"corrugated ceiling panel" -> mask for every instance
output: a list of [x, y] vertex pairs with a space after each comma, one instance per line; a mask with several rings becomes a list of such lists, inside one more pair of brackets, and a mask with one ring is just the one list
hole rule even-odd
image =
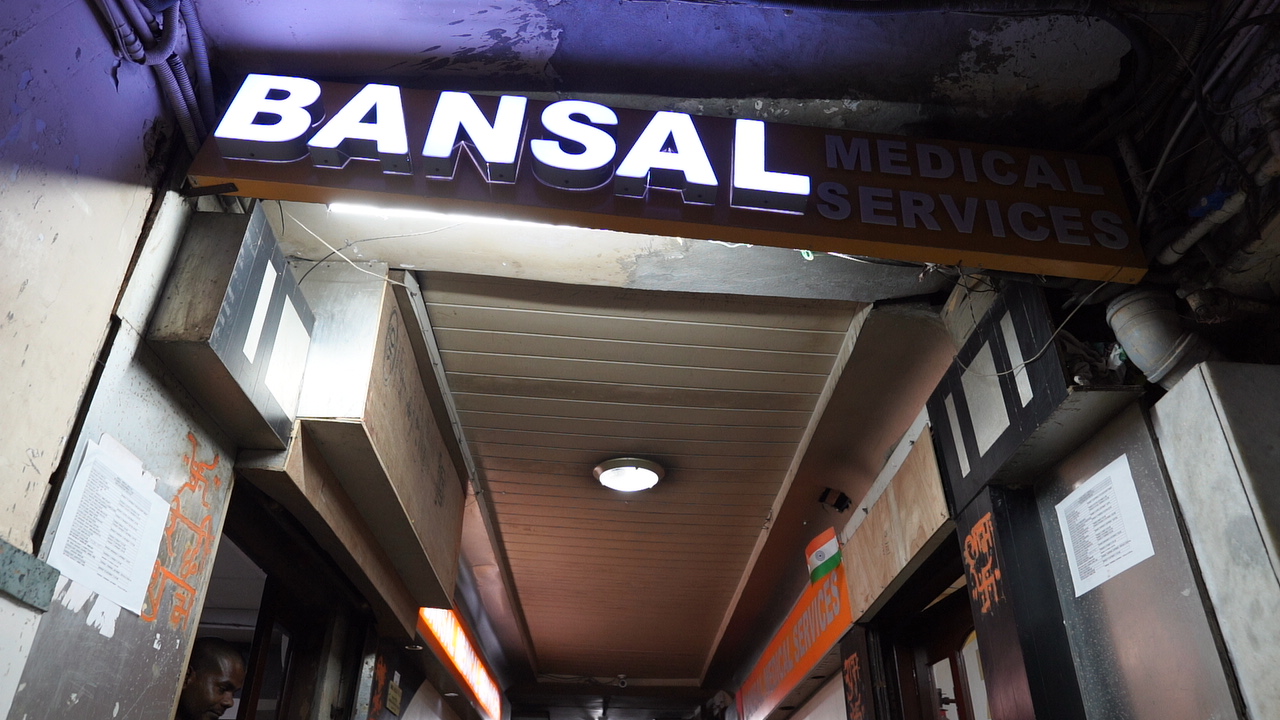
[[[700, 440], [720, 440], [726, 431], [731, 431], [738, 442], [796, 442], [804, 431], [802, 427], [759, 426], [680, 422], [674, 417], [671, 422], [624, 421], [557, 417], [556, 424], [558, 431], [579, 435], [607, 437], [629, 437], [642, 436], [663, 439]], [[546, 416], [505, 413], [463, 412], [460, 420], [469, 427], [498, 430], [545, 431], [547, 424]]]
[[535, 409], [544, 410], [548, 417], [571, 419], [619, 419], [641, 422], [660, 422], [693, 423], [712, 425], [804, 428], [810, 413], [803, 411], [782, 411], [736, 408], [683, 408], [675, 416], [667, 407], [629, 406], [624, 412], [611, 403], [585, 400], [552, 400], [497, 396], [458, 392], [455, 388], [452, 394], [461, 412], [507, 412], [511, 414], [532, 415]]
[[[454, 401], [499, 529], [541, 673], [624, 673], [631, 677], [697, 678], [786, 476], [858, 306], [851, 304], [626, 291], [451, 275], [427, 275], [423, 291]], [[596, 463], [619, 455], [635, 455], [661, 462], [667, 477], [652, 491], [629, 496], [602, 488], [590, 475]]]
[[[457, 352], [486, 352], [497, 346], [518, 347], [521, 354], [544, 357], [566, 357], [587, 360], [629, 362], [633, 360], [640, 343], [623, 340], [536, 335], [528, 333], [483, 331], [445, 328], [436, 328], [436, 335], [441, 344]], [[823, 353], [780, 352], [745, 348], [724, 348], [677, 344], [668, 336], [663, 339], [663, 362], [682, 362], [687, 367], [702, 367], [740, 370], [783, 371], [824, 374], [830, 367], [830, 355]]]

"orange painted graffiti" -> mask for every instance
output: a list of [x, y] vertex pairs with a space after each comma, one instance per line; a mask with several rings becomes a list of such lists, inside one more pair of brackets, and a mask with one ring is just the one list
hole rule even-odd
[[858, 653], [853, 653], [844, 659], [843, 668], [843, 676], [845, 689], [846, 705], [849, 720], [864, 720], [865, 713], [864, 708], [863, 689], [861, 683], [861, 669], [860, 657]]
[[376, 656], [374, 671], [373, 691], [370, 698], [368, 720], [379, 720], [385, 707], [385, 697], [388, 687], [388, 669], [385, 658], [380, 653]]
[[1002, 598], [1002, 593], [1000, 588], [1001, 574], [996, 555], [994, 526], [992, 513], [988, 512], [972, 528], [964, 540], [964, 560], [968, 575], [971, 595], [975, 602], [980, 604], [980, 609], [983, 614], [989, 613]]
[[183, 457], [188, 469], [187, 479], [172, 498], [160, 555], [156, 560], [141, 615], [142, 620], [153, 622], [157, 619], [164, 598], [171, 592], [173, 601], [168, 620], [170, 627], [186, 629], [199, 592], [191, 582], [200, 575], [210, 559], [214, 542], [213, 520], [209, 498], [210, 486], [220, 488], [223, 480], [217, 475], [209, 475], [220, 465], [220, 456], [215, 454], [211, 462], [203, 462], [198, 459], [199, 442], [192, 432], [187, 435], [192, 451]]

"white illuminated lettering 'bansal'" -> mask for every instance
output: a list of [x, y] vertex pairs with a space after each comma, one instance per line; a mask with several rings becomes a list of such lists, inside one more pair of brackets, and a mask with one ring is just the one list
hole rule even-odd
[[315, 81], [304, 78], [249, 74], [235, 96], [214, 133], [223, 157], [273, 161], [290, 161], [299, 159], [307, 155], [306, 136], [313, 124], [322, 118], [322, 110], [319, 103], [321, 88]]
[[[383, 173], [410, 174], [411, 170], [408, 141], [400, 88], [392, 85], [370, 84], [364, 87], [315, 134], [307, 144], [314, 165], [322, 167], [343, 168], [351, 158], [380, 161]], [[373, 118], [371, 122], [364, 121], [369, 115]]]
[[[715, 202], [718, 180], [692, 119], [687, 113], [662, 111], [655, 113], [615, 172], [615, 193], [622, 196], [646, 198], [649, 187], [680, 190], [686, 203], [711, 204]], [[663, 151], [669, 140], [674, 151]]]
[[[612, 164], [617, 150], [616, 140], [611, 134], [595, 125], [618, 125], [617, 113], [606, 106], [591, 102], [576, 100], [566, 100], [550, 104], [542, 111], [541, 122], [544, 130], [564, 140], [534, 139], [530, 141], [530, 149], [534, 159], [534, 173], [543, 182], [554, 187], [572, 190], [594, 189], [607, 183], [613, 172]], [[564, 141], [570, 141], [583, 149], [579, 152], [567, 152]]]
[[459, 134], [464, 130], [471, 141], [468, 149], [487, 182], [515, 183], [517, 164], [523, 132], [527, 98], [508, 95], [500, 97], [495, 119], [491, 124], [469, 93], [445, 91], [440, 94], [422, 152], [427, 176], [436, 179], [453, 179], [463, 142], [459, 140]]
[[765, 123], [757, 120], [736, 119], [732, 171], [731, 205], [735, 207], [799, 214], [803, 214], [810, 194], [811, 178], [806, 175], [769, 171], [765, 169]]

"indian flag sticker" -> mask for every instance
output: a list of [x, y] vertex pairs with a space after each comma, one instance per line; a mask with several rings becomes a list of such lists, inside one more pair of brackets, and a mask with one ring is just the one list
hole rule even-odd
[[816, 582], [832, 571], [841, 562], [841, 554], [836, 534], [833, 528], [828, 528], [827, 530], [812, 540], [806, 548], [807, 559], [811, 582]]

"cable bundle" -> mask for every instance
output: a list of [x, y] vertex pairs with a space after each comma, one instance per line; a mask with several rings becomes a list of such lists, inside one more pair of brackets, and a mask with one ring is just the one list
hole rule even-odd
[[[151, 67], [182, 132], [189, 151], [195, 154], [214, 119], [214, 103], [207, 43], [192, 0], [94, 0], [106, 21], [118, 52], [130, 61]], [[183, 38], [187, 40], [196, 74], [194, 82], [179, 50]]]

